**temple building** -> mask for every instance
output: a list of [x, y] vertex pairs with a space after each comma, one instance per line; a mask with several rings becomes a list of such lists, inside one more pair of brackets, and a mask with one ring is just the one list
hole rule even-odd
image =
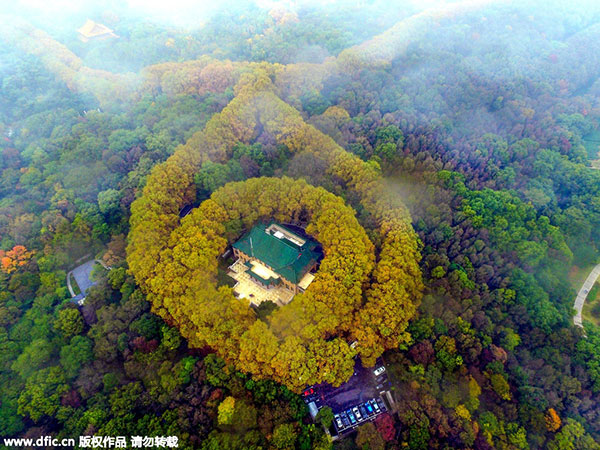
[[102, 24], [98, 23], [88, 19], [82, 27], [77, 30], [79, 35], [79, 39], [83, 42], [87, 42], [91, 40], [101, 40], [118, 37], [111, 29]]
[[295, 294], [306, 290], [315, 277], [313, 273], [322, 257], [319, 243], [308, 237], [302, 237], [285, 226], [272, 222], [268, 225], [260, 224], [255, 226], [232, 245], [233, 251], [236, 261], [230, 267], [229, 275], [237, 281], [233, 291], [240, 298], [247, 298], [251, 303], [258, 305], [265, 300], [269, 300], [281, 306], [288, 303]]

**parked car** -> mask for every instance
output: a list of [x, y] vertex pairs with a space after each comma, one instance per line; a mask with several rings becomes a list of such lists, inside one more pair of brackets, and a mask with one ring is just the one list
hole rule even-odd
[[348, 417], [353, 425], [357, 423], [357, 421], [354, 415], [351, 410], [347, 410], [346, 412], [348, 416]]
[[338, 429], [340, 429], [344, 428], [343, 422], [342, 421], [339, 415], [335, 415], [334, 417], [335, 421], [336, 424]]
[[363, 418], [367, 418], [368, 414], [368, 413], [363, 405], [359, 405], [358, 408]]
[[359, 407], [354, 407], [352, 410], [357, 420], [360, 421], [362, 420], [362, 416], [358, 408]]
[[370, 415], [374, 413], [374, 410], [372, 406], [368, 400], [367, 402], [365, 402], [364, 406], [367, 411], [368, 414]]
[[345, 412], [341, 412], [343, 413], [340, 413], [340, 417], [343, 423], [344, 427], [348, 427], [350, 424], [350, 422]]
[[373, 372], [376, 377], [384, 373], [386, 370], [384, 366], [379, 366], [381, 367], [376, 368]]
[[310, 395], [314, 394], [314, 390], [313, 388], [309, 388], [304, 391], [304, 396], [307, 397]]
[[379, 398], [378, 397], [377, 402], [382, 411], [386, 411], [387, 408], [386, 408], [385, 404], [381, 398]]
[[378, 413], [380, 412], [380, 408], [378, 404], [376, 399], [372, 399], [371, 402], [376, 412]]

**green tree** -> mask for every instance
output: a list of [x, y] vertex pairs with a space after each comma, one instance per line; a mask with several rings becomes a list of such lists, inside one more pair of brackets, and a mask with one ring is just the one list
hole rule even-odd
[[437, 266], [432, 270], [431, 275], [432, 277], [437, 278], [443, 278], [446, 274], [446, 270], [441, 266]]
[[77, 308], [66, 308], [60, 310], [54, 327], [64, 335], [67, 339], [82, 332], [84, 328], [83, 318]]
[[490, 381], [494, 390], [501, 398], [510, 402], [511, 398], [510, 387], [506, 379], [502, 374], [495, 373], [490, 376]]
[[27, 379], [25, 387], [18, 400], [18, 412], [23, 415], [27, 415], [34, 421], [39, 421], [44, 415], [51, 416], [56, 412], [60, 405], [60, 397], [69, 389], [62, 369], [58, 366], [53, 366], [38, 371], [33, 374]]
[[0, 382], [2, 386], [2, 390], [0, 394], [0, 433], [4, 436], [11, 436], [16, 434], [24, 428], [22, 417], [17, 413], [19, 396], [23, 388], [23, 383], [17, 382], [13, 379], [11, 380], [9, 376], [4, 375], [0, 377]]
[[98, 207], [100, 211], [107, 216], [110, 216], [117, 212], [120, 208], [121, 195], [118, 190], [112, 189], [108, 189], [98, 193]]
[[93, 344], [91, 340], [84, 336], [74, 336], [71, 340], [69, 344], [61, 348], [60, 353], [60, 365], [64, 368], [66, 376], [69, 378], [74, 378], [85, 364], [93, 360]]
[[284, 423], [276, 426], [274, 430], [271, 438], [271, 442], [274, 447], [278, 449], [293, 449], [297, 437], [297, 433], [294, 424], [290, 423]]
[[235, 403], [236, 401], [234, 397], [228, 396], [219, 404], [218, 409], [218, 421], [219, 425], [230, 425], [233, 423], [233, 419], [235, 410]]
[[179, 333], [177, 329], [164, 324], [161, 328], [161, 334], [162, 336], [161, 343], [163, 347], [169, 350], [176, 350], [181, 344], [181, 338]]
[[222, 426], [224, 430], [232, 430], [238, 432], [244, 431], [256, 427], [257, 419], [257, 409], [242, 399], [227, 396], [219, 405], [218, 410], [218, 423]]
[[24, 379], [28, 378], [32, 373], [40, 369], [50, 361], [52, 357], [53, 349], [52, 345], [44, 339], [35, 339], [27, 346], [17, 358], [12, 365], [12, 369], [20, 375]]
[[415, 450], [424, 450], [429, 448], [429, 444], [430, 434], [427, 426], [423, 425], [419, 425], [415, 424], [409, 428], [409, 438], [408, 440], [409, 448]]
[[319, 411], [315, 419], [316, 420], [322, 423], [325, 428], [330, 428], [334, 419], [334, 415], [332, 409], [328, 406], [323, 406]]
[[138, 381], [127, 384], [116, 389], [111, 393], [109, 398], [110, 410], [115, 417], [128, 415], [139, 403], [140, 395], [142, 394], [143, 390], [142, 384]]
[[267, 322], [269, 317], [273, 311], [277, 310], [278, 306], [274, 302], [268, 301], [262, 301], [256, 309], [256, 313], [258, 318], [263, 321]]
[[555, 437], [548, 445], [548, 450], [596, 450], [600, 449], [600, 444], [596, 443], [590, 435], [586, 433], [584, 427], [578, 422], [568, 417], [560, 432], [556, 433]]

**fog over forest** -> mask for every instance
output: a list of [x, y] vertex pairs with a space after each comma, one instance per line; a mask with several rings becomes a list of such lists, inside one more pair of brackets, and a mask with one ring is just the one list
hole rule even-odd
[[[595, 279], [600, 257], [600, 2], [477, 0], [221, 1], [20, 0], [2, 5], [0, 23], [0, 439], [74, 438], [79, 449], [85, 436], [139, 436], [166, 437], [184, 449], [600, 449], [600, 286]], [[323, 254], [311, 270], [315, 280], [286, 304], [240, 297], [230, 271], [235, 261], [230, 247], [259, 223], [284, 223], [316, 241]], [[381, 397], [381, 411], [364, 413], [371, 390]], [[33, 444], [3, 442], [6, 448], [25, 448]]]

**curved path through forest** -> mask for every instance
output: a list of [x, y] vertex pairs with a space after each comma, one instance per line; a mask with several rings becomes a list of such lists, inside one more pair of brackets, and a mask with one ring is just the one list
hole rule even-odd
[[600, 275], [600, 263], [593, 268], [591, 272], [586, 279], [583, 284], [579, 291], [574, 304], [574, 309], [576, 310], [576, 314], [574, 317], [574, 323], [576, 326], [583, 327], [582, 322], [582, 312], [583, 306], [589, 292], [592, 288]]

